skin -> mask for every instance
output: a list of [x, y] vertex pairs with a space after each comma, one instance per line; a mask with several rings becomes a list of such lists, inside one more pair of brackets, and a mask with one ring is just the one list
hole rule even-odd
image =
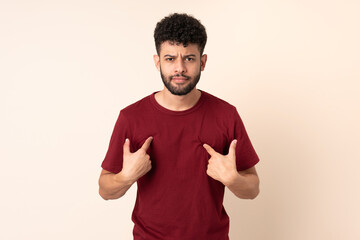
[[[200, 56], [200, 52], [196, 44], [189, 44], [184, 48], [182, 44], [176, 45], [169, 42], [165, 42], [161, 44], [160, 55], [154, 55], [153, 57], [156, 68], [161, 71], [163, 76], [167, 78], [174, 75], [183, 74], [190, 77], [192, 79], [186, 80], [182, 78], [174, 79], [170, 84], [179, 89], [184, 88], [191, 83], [198, 74], [205, 69], [207, 58], [206, 54]], [[163, 90], [155, 94], [155, 98], [159, 104], [170, 110], [181, 111], [188, 109], [195, 105], [201, 95], [200, 91], [195, 88], [187, 94], [182, 96], [173, 95], [165, 86]]]
[[236, 168], [236, 156], [235, 152], [237, 140], [233, 140], [229, 148], [229, 151], [227, 155], [223, 155], [217, 152], [207, 144], [204, 144], [204, 147], [209, 154], [210, 158], [208, 162], [207, 170], [207, 174], [214, 179], [221, 182], [232, 192], [239, 198], [244, 199], [254, 199], [259, 193], [259, 179], [255, 167], [250, 168], [246, 170], [238, 172]]
[[[180, 92], [196, 81], [196, 77], [205, 69], [207, 59], [207, 55], [201, 55], [197, 44], [189, 44], [185, 47], [181, 44], [174, 44], [170, 42], [165, 42], [161, 44], [160, 54], [153, 57], [156, 68], [160, 71], [163, 77], [163, 81], [167, 81], [174, 90]], [[223, 184], [238, 197], [242, 199], [254, 199], [259, 193], [259, 179], [255, 167], [250, 168], [246, 170], [238, 172], [236, 168], [236, 157], [235, 153], [236, 143], [236, 139], [231, 142], [228, 155], [223, 155], [217, 152], [208, 145], [204, 143], [204, 149], [208, 152], [210, 156], [207, 169], [207, 174], [214, 179], [219, 181]], [[146, 152], [150, 145], [152, 140], [150, 135], [141, 148], [132, 154], [130, 151], [130, 141], [126, 140], [124, 144], [123, 169], [117, 174], [112, 173], [103, 169], [100, 175], [99, 182], [99, 193], [103, 199], [107, 200], [120, 198], [137, 180], [151, 170], [151, 161], [150, 157]], [[164, 86], [163, 90], [155, 94], [156, 101], [165, 108], [175, 111], [184, 111], [194, 106], [201, 96], [201, 92], [195, 87], [185, 95], [175, 95]]]

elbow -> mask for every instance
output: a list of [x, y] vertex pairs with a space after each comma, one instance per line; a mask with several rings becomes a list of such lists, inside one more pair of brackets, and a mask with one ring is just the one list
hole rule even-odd
[[260, 192], [259, 186], [257, 183], [256, 185], [250, 188], [249, 188], [243, 192], [241, 192], [243, 193], [237, 196], [242, 199], [253, 200], [258, 196]]
[[251, 191], [250, 190], [249, 199], [251, 200], [255, 199], [260, 193], [260, 185], [258, 180], [257, 182]]
[[250, 194], [248, 199], [251, 200], [253, 200], [259, 195], [260, 191], [261, 190], [257, 189], [255, 190]]
[[248, 199], [251, 200], [255, 199], [259, 194], [260, 192], [260, 182], [258, 178], [257, 177], [257, 181], [256, 182], [248, 192], [249, 192], [249, 196]]
[[108, 200], [112, 200], [117, 199], [123, 196], [125, 194], [120, 194], [116, 195], [112, 194], [109, 194], [101, 190], [103, 189], [99, 188], [99, 195], [103, 198], [101, 199]]
[[241, 199], [254, 200], [259, 194], [259, 190], [255, 190], [253, 191], [249, 191], [245, 194], [241, 195], [236, 196]]
[[107, 200], [109, 200], [116, 199], [111, 196], [112, 195], [107, 194], [100, 189], [99, 190], [99, 195], [100, 195], [102, 199]]
[[257, 192], [253, 191], [255, 192], [250, 191], [252, 192], [248, 191], [250, 192], [239, 194], [235, 194], [238, 198], [248, 200], [254, 200], [259, 194], [259, 192]]
[[106, 200], [110, 200], [110, 197], [104, 193], [100, 188], [99, 191], [99, 195], [100, 195], [102, 199]]

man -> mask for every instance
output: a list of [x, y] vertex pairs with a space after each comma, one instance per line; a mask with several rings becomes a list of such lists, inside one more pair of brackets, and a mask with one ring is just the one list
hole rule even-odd
[[138, 187], [136, 201], [132, 216], [135, 225], [133, 232], [135, 240], [160, 240], [164, 239], [179, 240], [228, 240], [229, 219], [223, 206], [224, 190], [225, 186], [239, 198], [252, 199], [259, 194], [259, 181], [255, 167], [259, 159], [249, 139], [243, 124], [234, 106], [206, 92], [195, 88], [205, 67], [208, 56], [203, 53], [207, 38], [204, 26], [196, 19], [185, 14], [172, 14], [158, 22], [154, 34], [157, 53], [154, 57], [155, 66], [160, 72], [164, 84], [164, 88], [121, 110], [112, 135], [108, 151], [102, 164], [103, 169], [99, 181], [99, 193], [105, 200], [121, 198], [136, 181]]

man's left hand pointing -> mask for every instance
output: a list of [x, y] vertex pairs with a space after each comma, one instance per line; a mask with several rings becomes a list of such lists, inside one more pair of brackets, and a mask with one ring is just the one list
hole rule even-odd
[[208, 161], [207, 174], [214, 179], [220, 181], [226, 186], [231, 183], [238, 173], [236, 167], [236, 156], [235, 152], [237, 140], [233, 140], [230, 145], [228, 155], [223, 155], [217, 152], [211, 147], [205, 143], [203, 146], [206, 150], [210, 156], [210, 158]]

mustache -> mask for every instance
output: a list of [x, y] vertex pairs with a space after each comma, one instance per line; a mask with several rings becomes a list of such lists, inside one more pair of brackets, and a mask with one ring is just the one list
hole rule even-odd
[[191, 77], [188, 76], [183, 74], [179, 74], [171, 76], [170, 75], [170, 80], [171, 80], [175, 77], [182, 77], [186, 79], [187, 80], [189, 80]]

